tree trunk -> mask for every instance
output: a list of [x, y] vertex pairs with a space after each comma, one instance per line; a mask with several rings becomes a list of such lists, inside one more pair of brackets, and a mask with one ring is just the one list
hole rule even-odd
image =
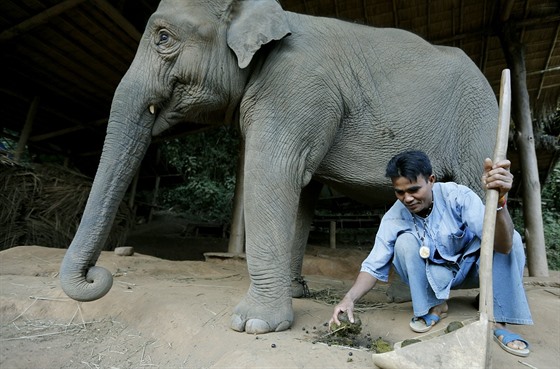
[[539, 180], [538, 169], [528, 93], [526, 83], [526, 72], [523, 46], [514, 27], [505, 26], [500, 33], [500, 38], [508, 66], [512, 72], [512, 116], [515, 123], [516, 134], [514, 136], [518, 147], [520, 160], [524, 222], [525, 226], [525, 240], [527, 247], [527, 263], [530, 276], [548, 276], [548, 270], [541, 205], [541, 189]]

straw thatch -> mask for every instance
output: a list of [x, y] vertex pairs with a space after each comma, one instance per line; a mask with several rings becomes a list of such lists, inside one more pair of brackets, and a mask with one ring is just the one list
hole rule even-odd
[[[56, 165], [40, 165], [26, 166], [18, 165], [7, 157], [0, 154], [0, 250], [20, 245], [37, 245], [60, 248], [68, 247], [78, 227], [91, 187], [92, 180], [78, 173]], [[108, 241], [105, 246], [104, 250], [111, 250], [125, 243], [127, 231], [132, 223], [132, 213], [126, 205], [122, 203]]]

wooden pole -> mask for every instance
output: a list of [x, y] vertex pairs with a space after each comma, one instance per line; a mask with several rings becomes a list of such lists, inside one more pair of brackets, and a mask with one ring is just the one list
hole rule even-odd
[[157, 172], [158, 165], [160, 161], [161, 157], [161, 150], [159, 146], [158, 145], [156, 152], [156, 161], [155, 159], [156, 174], [154, 187], [152, 199], [147, 222], [148, 223], [152, 221], [154, 210], [157, 205], [157, 199], [159, 194], [159, 190], [161, 177]]
[[330, 248], [332, 249], [336, 249], [336, 221], [330, 221], [329, 235], [330, 239]]
[[244, 185], [244, 143], [241, 139], [240, 147], [236, 179], [236, 184], [234, 198], [234, 205], [228, 247], [228, 252], [232, 254], [241, 254], [244, 252], [245, 240], [244, 213], [243, 197]]
[[523, 213], [525, 228], [525, 240], [527, 248], [527, 264], [530, 276], [545, 277], [549, 276], [545, 244], [541, 204], [541, 192], [533, 131], [529, 98], [526, 82], [526, 73], [524, 53], [524, 49], [515, 28], [507, 25], [500, 31], [500, 39], [507, 63], [512, 73], [512, 113], [516, 131], [515, 138], [519, 152], [521, 175], [523, 207]]
[[[485, 348], [485, 368], [492, 368], [491, 353], [491, 349], [488, 344], [492, 339], [492, 330], [488, 323], [494, 321], [493, 310], [493, 288], [492, 284], [493, 276], [492, 271], [494, 248], [494, 241], [497, 207], [499, 196], [499, 192], [495, 190], [487, 190], [485, 198], [485, 208], [481, 246], [479, 277], [480, 281], [480, 298], [479, 303], [480, 321], [486, 324], [485, 337], [486, 341]], [[510, 71], [506, 68], [502, 73], [500, 92], [498, 127], [497, 135], [493, 158], [494, 163], [503, 160], [507, 157], [507, 152], [509, 133], [511, 102]]]
[[23, 154], [25, 150], [25, 147], [29, 138], [34, 120], [35, 120], [36, 115], [40, 101], [40, 97], [36, 96], [33, 100], [30, 106], [23, 129], [20, 135], [16, 149], [14, 155], [14, 160], [16, 163], [20, 163]]

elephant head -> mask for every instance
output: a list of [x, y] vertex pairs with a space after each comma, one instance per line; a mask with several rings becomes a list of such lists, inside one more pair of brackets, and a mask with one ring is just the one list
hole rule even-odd
[[264, 45], [283, 38], [290, 33], [284, 12], [275, 0], [257, 0], [251, 1], [231, 0], [198, 1], [192, 0], [163, 0], [156, 11], [150, 18], [133, 62], [117, 88], [112, 103], [105, 142], [99, 165], [80, 225], [62, 263], [60, 274], [62, 288], [69, 297], [79, 301], [92, 301], [105, 295], [111, 289], [112, 279], [110, 272], [95, 265], [109, 233], [119, 205], [151, 142], [151, 137], [179, 123], [222, 124], [231, 122], [237, 109], [253, 65], [257, 63], [255, 56]]

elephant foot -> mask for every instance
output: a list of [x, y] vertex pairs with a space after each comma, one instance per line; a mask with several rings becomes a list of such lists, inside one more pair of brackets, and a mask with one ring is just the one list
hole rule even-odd
[[272, 329], [268, 322], [258, 319], [251, 319], [244, 321], [238, 314], [234, 314], [232, 318], [231, 327], [232, 329], [240, 332], [244, 331], [249, 334], [261, 334], [273, 332], [279, 332], [287, 329], [291, 326], [292, 322], [290, 321], [284, 321], [279, 323], [275, 329]]
[[273, 304], [265, 306], [256, 302], [248, 303], [246, 299], [238, 304], [233, 313], [230, 326], [234, 330], [240, 332], [244, 331], [249, 334], [262, 334], [272, 332], [278, 332], [290, 328], [293, 322], [293, 314], [290, 297], [289, 301], [281, 303], [277, 301]]

